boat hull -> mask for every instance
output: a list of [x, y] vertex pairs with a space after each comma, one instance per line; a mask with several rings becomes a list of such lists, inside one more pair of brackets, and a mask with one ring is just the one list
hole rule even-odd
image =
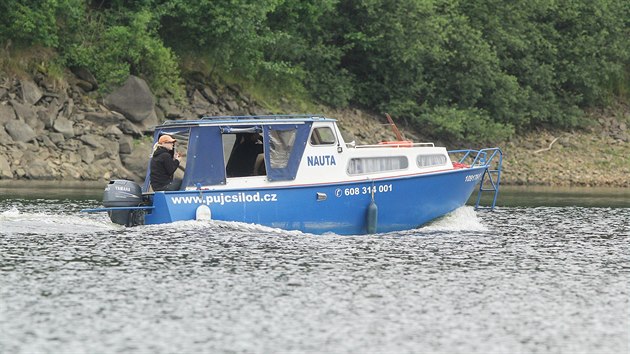
[[[486, 167], [451, 170], [435, 173], [329, 184], [302, 185], [240, 190], [204, 190], [165, 192], [158, 192], [153, 195], [153, 208], [145, 217], [145, 224], [156, 224], [195, 219], [196, 211], [200, 205], [206, 205], [211, 209], [212, 219], [253, 223], [288, 230], [296, 230], [316, 234], [331, 232], [338, 234], [368, 234], [369, 224], [376, 222], [376, 232], [389, 232], [416, 228], [434, 219], [444, 215], [464, 205], [482, 178]], [[368, 212], [372, 198], [377, 206], [376, 219], [368, 220], [368, 214], [374, 216], [374, 211]]]

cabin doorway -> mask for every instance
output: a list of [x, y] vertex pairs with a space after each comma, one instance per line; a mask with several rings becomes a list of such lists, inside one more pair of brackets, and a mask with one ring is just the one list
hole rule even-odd
[[256, 131], [248, 132], [226, 133], [222, 134], [224, 158], [226, 173], [226, 177], [230, 178], [235, 177], [245, 177], [266, 175], [266, 170], [264, 160], [264, 145], [262, 135]]

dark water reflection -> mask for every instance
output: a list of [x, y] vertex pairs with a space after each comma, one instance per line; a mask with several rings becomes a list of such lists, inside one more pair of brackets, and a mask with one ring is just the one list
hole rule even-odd
[[92, 200], [4, 199], [0, 205], [0, 353], [63, 352], [256, 352], [503, 353], [507, 352], [548, 353], [623, 353], [629, 350], [630, 209], [579, 207], [502, 207], [493, 213], [478, 212], [468, 206], [425, 228], [397, 233], [355, 237], [331, 235], [316, 236], [235, 223], [193, 222], [126, 228], [111, 225], [103, 215], [77, 213], [82, 208], [99, 205]]

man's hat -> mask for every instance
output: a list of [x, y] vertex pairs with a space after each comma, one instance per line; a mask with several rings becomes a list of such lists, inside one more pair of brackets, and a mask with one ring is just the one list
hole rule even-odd
[[176, 139], [174, 139], [169, 135], [161, 135], [158, 141], [159, 144], [167, 143], [176, 142]]

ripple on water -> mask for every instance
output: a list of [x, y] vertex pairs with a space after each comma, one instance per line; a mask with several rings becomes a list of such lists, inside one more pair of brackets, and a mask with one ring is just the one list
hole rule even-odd
[[311, 235], [239, 223], [211, 222], [184, 222], [128, 228], [113, 226], [98, 215], [77, 215], [79, 209], [90, 206], [88, 201], [67, 206], [62, 201], [31, 204], [17, 201], [0, 211], [0, 333], [0, 352], [116, 352], [120, 351], [183, 352], [201, 351], [240, 352], [312, 351], [319, 352], [570, 352], [628, 352], [628, 209], [584, 208], [500, 208], [492, 214], [465, 208], [418, 230], [366, 236]]

